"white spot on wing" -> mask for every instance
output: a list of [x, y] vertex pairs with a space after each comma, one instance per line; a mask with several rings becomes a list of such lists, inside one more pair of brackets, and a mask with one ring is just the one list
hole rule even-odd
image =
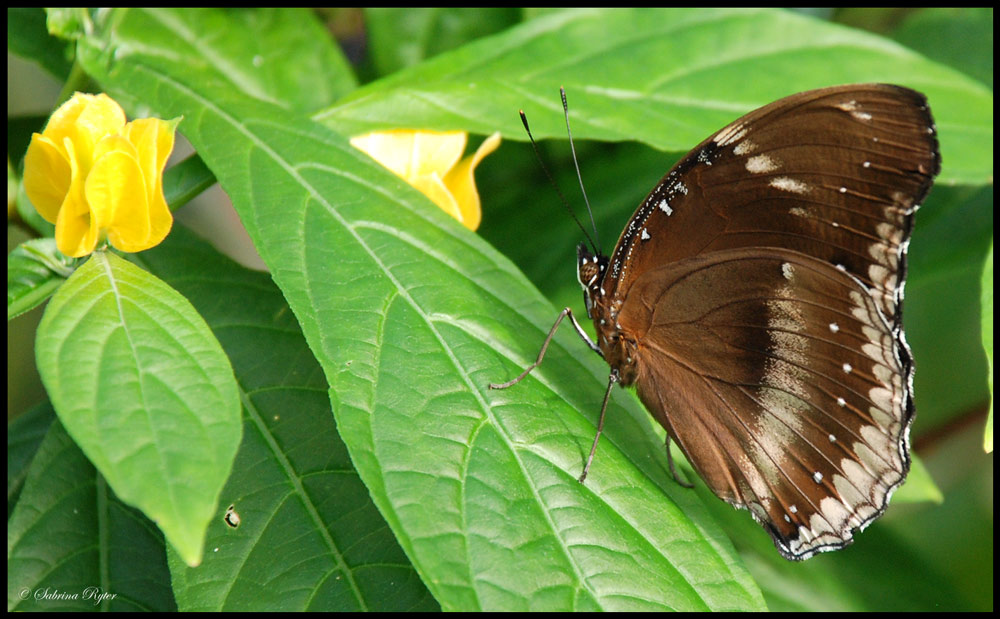
[[760, 154], [747, 159], [745, 166], [747, 170], [752, 173], [764, 173], [771, 172], [778, 169], [781, 166], [772, 158], [765, 154]]
[[650, 239], [651, 238], [646, 228], [643, 228], [640, 236], [641, 240], [645, 241]]
[[672, 214], [673, 210], [669, 205], [666, 199], [661, 199], [657, 207], [662, 211], [668, 216]]
[[734, 154], [739, 155], [743, 155], [748, 154], [752, 152], [756, 149], [756, 146], [751, 140], [747, 139], [741, 142], [735, 146], [733, 150]]
[[872, 119], [872, 115], [867, 112], [861, 111], [859, 106], [856, 100], [852, 100], [847, 102], [841, 103], [836, 106], [840, 110], [850, 113], [853, 118], [863, 121], [869, 121]]
[[769, 184], [770, 186], [780, 190], [798, 194], [804, 194], [810, 192], [810, 186], [802, 181], [783, 176], [772, 179]]

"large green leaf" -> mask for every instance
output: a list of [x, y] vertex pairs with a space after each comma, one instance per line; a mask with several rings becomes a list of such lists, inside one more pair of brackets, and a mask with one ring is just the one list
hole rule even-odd
[[506, 138], [525, 139], [515, 111], [524, 108], [537, 138], [565, 136], [558, 90], [562, 84], [571, 97], [575, 136], [605, 140], [639, 140], [659, 149], [684, 152], [741, 114], [795, 92], [842, 83], [887, 82], [909, 86], [927, 94], [937, 122], [944, 156], [943, 182], [982, 182], [992, 178], [992, 93], [981, 84], [890, 41], [874, 35], [784, 11], [732, 9], [663, 9], [560, 11], [462, 47], [358, 89], [316, 117], [345, 134], [399, 127], [466, 130], [487, 134], [500, 129]]
[[339, 429], [371, 494], [429, 588], [445, 608], [622, 608], [731, 609], [762, 608], [760, 595], [695, 497], [673, 485], [665, 471], [661, 445], [650, 435], [647, 415], [629, 398], [616, 398], [628, 413], [614, 409], [587, 486], [574, 482], [591, 440], [604, 371], [596, 358], [576, 362], [560, 348], [578, 345], [569, 333], [560, 335], [544, 370], [516, 392], [490, 392], [488, 382], [513, 375], [533, 354], [553, 315], [551, 307], [504, 258], [437, 210], [425, 198], [348, 146], [346, 139], [311, 122], [218, 86], [218, 77], [172, 63], [171, 55], [136, 42], [172, 38], [152, 29], [169, 27], [169, 20], [149, 19], [146, 11], [132, 11], [81, 46], [81, 60], [111, 91], [139, 93], [160, 116], [186, 115], [181, 129], [229, 193], [256, 245], [296, 315], [329, 381]]

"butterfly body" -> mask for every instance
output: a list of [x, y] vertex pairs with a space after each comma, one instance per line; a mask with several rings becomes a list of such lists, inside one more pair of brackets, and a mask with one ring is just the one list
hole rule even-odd
[[747, 509], [766, 528], [782, 555], [795, 561], [851, 543], [853, 534], [880, 515], [909, 469], [908, 432], [913, 415], [912, 358], [902, 331], [902, 298], [906, 253], [915, 212], [941, 166], [933, 122], [922, 94], [892, 85], [864, 84], [802, 92], [749, 113], [705, 140], [668, 172], [631, 217], [610, 257], [578, 247], [578, 275], [597, 334], [596, 347], [611, 367], [611, 382], [635, 386], [641, 401], [679, 446], [712, 492], [735, 506]]

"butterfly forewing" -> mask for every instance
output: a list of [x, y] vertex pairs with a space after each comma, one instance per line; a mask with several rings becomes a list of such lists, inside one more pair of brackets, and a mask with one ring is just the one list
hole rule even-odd
[[933, 124], [923, 95], [898, 86], [874, 84], [828, 88], [797, 94], [754, 111], [705, 140], [671, 170], [644, 201], [626, 227], [611, 259], [610, 274], [603, 287], [610, 293], [616, 284], [628, 287], [629, 277], [664, 263], [715, 250], [739, 247], [780, 247], [794, 249], [844, 267], [871, 288], [884, 314], [896, 317], [906, 244], [911, 230], [913, 211], [930, 187], [940, 165]]
[[906, 253], [914, 211], [925, 196], [940, 165], [932, 118], [922, 95], [903, 87], [873, 84], [829, 88], [797, 94], [754, 111], [711, 136], [677, 164], [640, 205], [623, 232], [602, 277], [583, 280], [601, 351], [623, 385], [635, 384], [642, 402], [678, 443], [710, 488], [720, 497], [752, 512], [787, 559], [801, 559], [849, 544], [853, 533], [883, 512], [893, 490], [903, 481], [909, 466], [907, 436], [913, 413], [911, 391], [912, 361], [901, 330], [901, 305]]

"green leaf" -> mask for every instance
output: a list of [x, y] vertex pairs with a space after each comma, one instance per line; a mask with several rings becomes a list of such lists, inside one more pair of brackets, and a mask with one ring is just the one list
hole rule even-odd
[[52, 8], [46, 9], [46, 25], [50, 34], [68, 40], [73, 40], [83, 36], [92, 28], [91, 17], [95, 10], [81, 7], [72, 7], [68, 8]]
[[303, 118], [217, 88], [218, 82], [137, 41], [178, 39], [161, 32], [149, 33], [149, 20], [130, 21], [133, 11], [110, 31], [80, 47], [81, 60], [108, 89], [143, 93], [160, 116], [186, 115], [184, 131], [229, 194], [262, 257], [291, 306], [329, 382], [338, 427], [365, 485], [429, 588], [445, 609], [596, 608], [761, 609], [761, 597], [698, 500], [669, 481], [661, 443], [651, 434], [648, 416], [631, 397], [618, 392], [588, 485], [574, 481], [591, 442], [605, 370], [596, 358], [577, 361], [565, 349], [580, 350], [572, 333], [559, 334], [542, 371], [514, 392], [489, 392], [487, 383], [513, 375], [532, 357], [555, 312], [501, 255], [431, 205], [423, 196], [349, 146], [345, 139]]
[[37, 62], [54, 77], [62, 80], [69, 74], [71, 63], [65, 44], [55, 44], [47, 29], [45, 10], [39, 7], [8, 7], [7, 12], [8, 34], [8, 50], [26, 59]]
[[47, 300], [72, 272], [77, 261], [64, 255], [56, 248], [54, 239], [50, 238], [28, 240], [23, 243], [8, 255], [8, 320], [20, 315]]
[[67, 280], [50, 301], [37, 332], [36, 357], [43, 383], [65, 428], [123, 501], [140, 509], [158, 525], [186, 562], [195, 566], [201, 560], [205, 530], [215, 510], [220, 490], [229, 474], [240, 438], [239, 399], [228, 360], [202, 319], [184, 298], [153, 276], [110, 253], [97, 252]]
[[9, 517], [12, 513], [15, 505], [22, 489], [32, 460], [56, 416], [48, 403], [34, 407], [8, 422], [7, 440], [8, 512]]
[[41, 428], [44, 438], [33, 456], [18, 503], [8, 519], [8, 611], [176, 611], [169, 586], [170, 582], [163, 550], [163, 536], [141, 513], [122, 504], [110, 491], [104, 481], [60, 424], [49, 407], [41, 407], [25, 416], [26, 422], [15, 424], [8, 429], [8, 447], [36, 442], [35, 433]]
[[163, 177], [163, 190], [165, 199], [172, 211], [185, 204], [214, 184], [216, 180], [214, 176], [197, 155], [191, 155], [184, 160], [172, 166], [165, 171]]
[[441, 7], [431, 8], [409, 7], [366, 8], [365, 13], [369, 52], [377, 72], [384, 75], [412, 65], [480, 37], [498, 32], [518, 22], [521, 10], [514, 7], [495, 8]]
[[921, 459], [911, 453], [911, 468], [907, 476], [906, 482], [893, 495], [892, 500], [894, 505], [904, 502], [930, 501], [939, 504], [944, 501], [943, 493], [935, 483], [929, 472]]
[[994, 66], [993, 35], [994, 9], [990, 7], [929, 7], [912, 12], [892, 34], [894, 39], [934, 60], [953, 67], [982, 82], [992, 90]]
[[318, 120], [348, 136], [385, 128], [462, 129], [486, 135], [498, 130], [509, 139], [526, 139], [515, 110], [524, 109], [537, 139], [566, 135], [557, 88], [567, 87], [575, 137], [605, 140], [639, 140], [661, 150], [685, 152], [736, 117], [786, 95], [817, 87], [856, 82], [890, 82], [909, 86], [927, 94], [937, 122], [944, 164], [939, 182], [980, 183], [992, 178], [992, 93], [978, 82], [881, 37], [781, 10], [707, 9], [594, 9], [559, 11], [492, 35], [360, 88], [317, 116]]
[[[306, 9], [187, 9], [182, 11], [134, 10], [126, 18], [138, 28], [145, 28], [151, 37], [144, 42], [152, 48], [169, 49], [176, 55], [170, 60], [195, 75], [210, 71], [217, 87], [269, 102], [297, 112], [311, 112], [329, 104], [353, 88], [356, 82], [347, 60], [312, 13]], [[145, 93], [134, 93], [132, 108], [141, 108]], [[122, 13], [108, 13], [103, 16], [105, 28]], [[183, 44], [169, 37], [178, 37], [182, 37]]]
[[908, 280], [905, 290], [904, 324], [915, 362], [914, 388], [916, 409], [915, 429], [919, 431], [946, 427], [970, 411], [987, 409], [989, 397], [987, 382], [988, 367], [981, 340], [981, 283], [983, 262], [992, 239], [993, 221], [993, 187], [951, 187], [936, 185], [915, 217], [915, 227], [909, 248]]

